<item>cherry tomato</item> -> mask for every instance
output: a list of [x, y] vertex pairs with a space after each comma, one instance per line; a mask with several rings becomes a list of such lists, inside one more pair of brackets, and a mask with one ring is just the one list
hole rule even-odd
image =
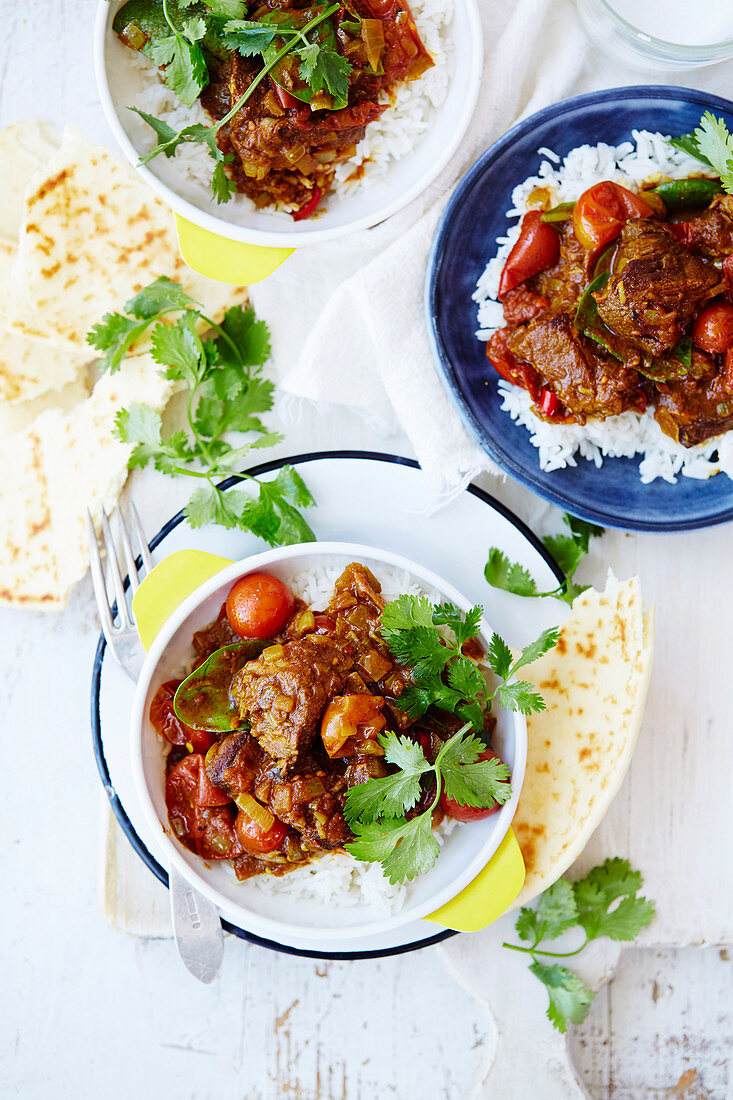
[[721, 300], [716, 300], [705, 307], [696, 319], [692, 328], [692, 340], [696, 346], [711, 354], [721, 354], [727, 352], [733, 345], [733, 305]]
[[173, 702], [176, 691], [182, 681], [173, 680], [162, 683], [151, 702], [149, 712], [150, 721], [156, 731], [173, 745], [181, 746], [190, 745], [195, 752], [205, 753], [214, 741], [213, 737], [205, 731], [193, 729], [180, 721], [174, 711]]
[[253, 573], [237, 581], [230, 590], [226, 602], [227, 617], [232, 628], [240, 637], [260, 639], [270, 638], [282, 630], [293, 615], [295, 602], [292, 592], [284, 583], [274, 576], [264, 573]]
[[343, 696], [330, 703], [324, 713], [321, 724], [321, 736], [325, 748], [331, 758], [339, 758], [352, 755], [357, 751], [359, 742], [374, 738], [386, 726], [386, 720], [381, 713], [385, 701], [383, 697], [364, 693]]
[[[469, 822], [483, 819], [497, 812], [500, 808], [500, 804], [495, 802], [491, 807], [469, 807], [449, 797], [442, 790], [439, 801], [439, 805], [443, 812], [461, 822]], [[479, 755], [478, 760], [501, 759], [491, 749], [487, 749]]]
[[206, 779], [202, 784], [202, 772], [205, 776], [204, 759], [201, 754], [194, 753], [187, 756], [171, 769], [166, 780], [165, 794], [169, 820], [177, 837], [187, 848], [206, 859], [229, 859], [242, 854], [242, 847], [234, 831], [234, 815], [229, 798], [224, 799], [226, 804], [211, 805], [200, 801], [201, 796], [209, 799], [222, 796]]
[[552, 226], [541, 221], [541, 210], [530, 210], [522, 219], [520, 234], [505, 263], [501, 276], [498, 292], [498, 298], [501, 302], [509, 292], [530, 277], [552, 266], [557, 262], [560, 252], [560, 242], [558, 233]]
[[620, 185], [610, 181], [603, 181], [591, 187], [582, 194], [575, 205], [573, 215], [573, 226], [576, 237], [587, 251], [593, 252], [618, 237], [624, 224], [631, 219], [651, 217], [654, 212], [651, 206], [640, 197]]
[[240, 811], [235, 821], [234, 826], [237, 837], [243, 848], [254, 854], [266, 853], [274, 850], [281, 846], [287, 834], [287, 826], [277, 818], [273, 818], [273, 824], [270, 829], [266, 831], [244, 811]]
[[733, 302], [733, 253], [724, 259], [722, 265], [722, 273], [726, 289], [725, 294], [728, 301]]

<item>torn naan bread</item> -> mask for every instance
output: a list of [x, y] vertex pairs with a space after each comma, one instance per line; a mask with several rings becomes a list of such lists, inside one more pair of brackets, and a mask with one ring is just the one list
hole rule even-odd
[[10, 472], [0, 487], [0, 603], [55, 610], [65, 607], [71, 587], [86, 574], [88, 563], [86, 520], [87, 507], [98, 524], [102, 508], [113, 509], [125, 481], [132, 447], [117, 440], [113, 434], [117, 411], [134, 403], [147, 404], [160, 411], [164, 408], [176, 385], [160, 376], [157, 365], [147, 354], [129, 358], [118, 373], [103, 376], [87, 399], [67, 413], [55, 408], [41, 414], [31, 425], [0, 447], [0, 460]]
[[0, 305], [2, 324], [10, 331], [28, 337], [49, 341], [89, 355], [86, 333], [109, 311], [119, 311], [132, 294], [162, 275], [178, 281], [212, 319], [219, 320], [227, 307], [245, 299], [247, 291], [197, 275], [180, 257], [173, 213], [122, 159], [89, 142], [74, 128], [66, 128], [60, 148], [32, 178], [25, 192], [24, 209], [11, 285]]
[[547, 710], [528, 716], [528, 756], [524, 783], [513, 825], [526, 864], [526, 880], [513, 908], [527, 903], [555, 882], [579, 856], [613, 800], [626, 774], [641, 725], [652, 662], [653, 638], [653, 612], [644, 613], [638, 577], [622, 582], [610, 576], [605, 591], [588, 590], [576, 599], [563, 626], [558, 646], [522, 671], [522, 677], [532, 682], [544, 697]]

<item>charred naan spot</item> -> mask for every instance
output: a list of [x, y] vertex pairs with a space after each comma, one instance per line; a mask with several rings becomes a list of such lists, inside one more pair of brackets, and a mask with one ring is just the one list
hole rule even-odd
[[589, 659], [593, 659], [596, 653], [597, 647], [593, 641], [590, 638], [587, 646], [583, 646], [582, 642], [576, 641], [575, 645], [576, 651], [579, 655], [586, 657]]
[[61, 172], [45, 181], [38, 190], [38, 191], [28, 197], [27, 204], [29, 208], [42, 200], [51, 192], [62, 184], [69, 176], [69, 170], [64, 168]]
[[44, 278], [50, 278], [54, 275], [60, 270], [62, 262], [58, 261], [49, 267], [41, 269], [41, 273]]
[[567, 643], [565, 638], [562, 634], [558, 640], [557, 645], [557, 649], [560, 654], [565, 654], [567, 651]]
[[549, 773], [550, 769], [549, 763], [546, 761], [544, 764], [535, 766], [535, 771], [539, 773]]

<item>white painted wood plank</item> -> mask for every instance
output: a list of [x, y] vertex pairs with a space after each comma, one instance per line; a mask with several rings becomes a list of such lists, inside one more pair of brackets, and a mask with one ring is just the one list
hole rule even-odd
[[681, 1100], [725, 1100], [733, 1094], [733, 968], [728, 951], [711, 947], [703, 949], [628, 950], [622, 957], [613, 982], [598, 994], [585, 1024], [571, 1033], [569, 1046], [571, 1056], [593, 1100], [633, 1100], [672, 1097]]

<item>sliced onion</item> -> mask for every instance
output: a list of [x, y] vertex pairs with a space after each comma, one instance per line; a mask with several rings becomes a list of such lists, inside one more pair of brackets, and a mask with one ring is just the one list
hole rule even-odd
[[361, 26], [361, 34], [367, 59], [372, 70], [376, 72], [379, 66], [381, 55], [385, 48], [385, 40], [382, 19], [362, 19]]
[[237, 795], [234, 800], [238, 807], [243, 812], [265, 833], [269, 832], [273, 827], [275, 820], [274, 815], [264, 806], [249, 794], [243, 793]]

